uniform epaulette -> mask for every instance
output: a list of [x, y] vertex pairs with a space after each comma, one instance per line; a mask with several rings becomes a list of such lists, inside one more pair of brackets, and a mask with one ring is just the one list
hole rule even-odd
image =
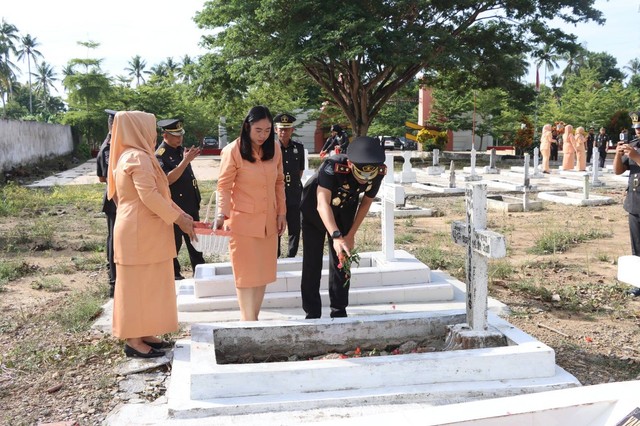
[[387, 172], [387, 166], [383, 164], [379, 168], [379, 174], [385, 176]]
[[162, 156], [164, 154], [165, 150], [165, 148], [164, 147], [160, 147], [155, 151], [155, 155], [158, 156]]
[[335, 163], [334, 170], [336, 173], [343, 174], [349, 174], [351, 171], [350, 167], [347, 165], [339, 163]]

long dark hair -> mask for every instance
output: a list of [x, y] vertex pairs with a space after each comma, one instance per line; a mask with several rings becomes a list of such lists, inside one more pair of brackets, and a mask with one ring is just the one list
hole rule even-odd
[[263, 106], [253, 106], [244, 120], [240, 137], [240, 150], [242, 158], [253, 163], [255, 159], [253, 156], [250, 137], [250, 130], [252, 125], [257, 121], [267, 118], [271, 124], [271, 128], [269, 136], [262, 146], [262, 159], [263, 161], [272, 159], [274, 157], [275, 147], [275, 134], [273, 124], [273, 119], [271, 114], [267, 107]]

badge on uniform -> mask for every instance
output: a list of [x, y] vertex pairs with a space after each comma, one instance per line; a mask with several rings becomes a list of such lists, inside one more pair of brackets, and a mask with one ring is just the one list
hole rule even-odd
[[335, 172], [341, 174], [348, 174], [352, 171], [351, 170], [348, 165], [341, 164], [339, 163], [335, 163]]
[[324, 169], [325, 173], [328, 175], [334, 175], [334, 169], [330, 163], [327, 163]]
[[162, 156], [163, 155], [165, 151], [165, 147], [162, 147], [158, 149], [155, 154], [158, 156]]
[[293, 153], [296, 154], [298, 154], [298, 152], [297, 148], [294, 147], [293, 149]]
[[332, 199], [332, 205], [335, 206], [339, 206], [341, 203], [341, 199], [338, 197], [336, 197]]

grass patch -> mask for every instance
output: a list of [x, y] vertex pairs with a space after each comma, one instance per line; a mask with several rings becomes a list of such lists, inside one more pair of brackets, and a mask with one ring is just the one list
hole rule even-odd
[[406, 244], [413, 243], [415, 242], [417, 238], [414, 234], [407, 233], [405, 234], [400, 234], [396, 235], [395, 240], [395, 244]]
[[86, 331], [90, 328], [92, 323], [102, 311], [102, 307], [104, 300], [105, 289], [101, 288], [99, 290], [75, 293], [70, 297], [67, 303], [51, 315], [51, 319], [61, 326], [65, 331], [77, 333]]
[[31, 288], [37, 290], [41, 290], [49, 292], [58, 292], [64, 290], [64, 285], [61, 279], [57, 277], [45, 276], [46, 277], [41, 277], [37, 279], [31, 283]]
[[102, 253], [93, 253], [86, 256], [76, 257], [72, 257], [72, 261], [77, 271], [97, 271], [105, 267], [107, 261], [105, 255]]
[[40, 269], [34, 265], [30, 265], [25, 262], [17, 262], [4, 262], [0, 263], [0, 292], [4, 290], [4, 286], [9, 282], [23, 277], [28, 275]]
[[509, 288], [513, 291], [523, 292], [528, 294], [537, 299], [547, 302], [551, 302], [552, 298], [552, 292], [545, 287], [539, 284], [537, 280], [529, 279], [520, 279], [510, 284]]
[[515, 271], [514, 267], [506, 260], [498, 260], [494, 261], [490, 261], [488, 269], [489, 281], [491, 282], [495, 280], [503, 280], [507, 279], [511, 277]]
[[416, 249], [414, 254], [416, 258], [428, 266], [432, 269], [438, 269], [445, 270], [457, 278], [464, 280], [465, 270], [465, 258], [463, 254], [459, 253], [453, 253], [442, 249], [439, 245], [427, 244]]
[[100, 205], [104, 190], [104, 185], [100, 184], [90, 185], [78, 185], [56, 186], [52, 188], [29, 188], [18, 186], [12, 182], [0, 187], [0, 216], [34, 217], [55, 207], [62, 208], [70, 206], [85, 210], [95, 210], [96, 205]]
[[528, 251], [534, 254], [546, 254], [561, 253], [566, 251], [570, 247], [586, 241], [604, 238], [611, 237], [612, 233], [607, 231], [602, 231], [595, 229], [584, 231], [574, 231], [567, 229], [553, 230], [544, 231], [542, 235], [534, 241], [534, 246]]

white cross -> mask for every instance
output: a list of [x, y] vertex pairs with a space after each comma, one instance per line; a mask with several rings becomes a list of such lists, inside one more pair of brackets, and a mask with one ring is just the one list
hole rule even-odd
[[506, 246], [504, 236], [495, 232], [486, 230], [486, 200], [487, 188], [486, 184], [467, 184], [465, 191], [465, 201], [467, 218], [466, 222], [458, 221], [452, 222], [452, 237], [455, 243], [467, 247], [466, 266], [467, 301], [466, 307], [467, 321], [469, 327], [475, 331], [487, 331], [488, 268], [488, 259], [503, 258], [506, 254]]

